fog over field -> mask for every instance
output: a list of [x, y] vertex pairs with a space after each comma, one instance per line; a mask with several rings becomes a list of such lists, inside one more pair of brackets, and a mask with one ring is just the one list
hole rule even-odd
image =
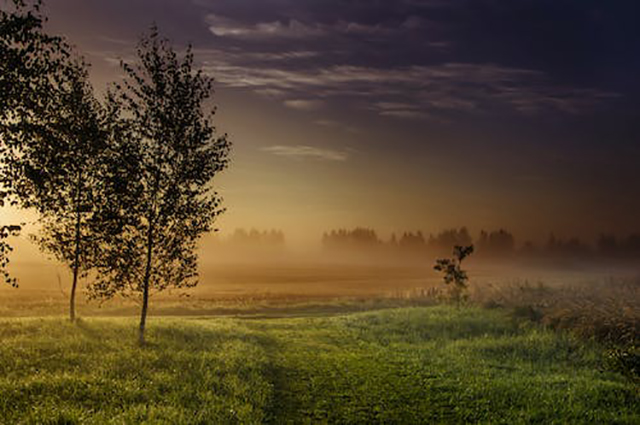
[[535, 0], [135, 0], [0, 0], [0, 424], [485, 424], [640, 424], [640, 34], [638, 1]]
[[[344, 300], [409, 299], [431, 299], [442, 285], [441, 277], [433, 268], [436, 258], [449, 256], [445, 249], [427, 245], [402, 247], [399, 243], [350, 243], [328, 246], [319, 242], [314, 247], [287, 244], [283, 231], [254, 231], [252, 240], [249, 231], [240, 230], [233, 235], [208, 238], [201, 254], [199, 269], [199, 284], [196, 288], [158, 295], [158, 314], [197, 314], [199, 308], [222, 305], [283, 304]], [[567, 290], [580, 294], [608, 288], [612, 289], [625, 282], [635, 285], [640, 281], [640, 266], [633, 255], [605, 256], [592, 247], [589, 252], [529, 252], [513, 247], [507, 251], [491, 255], [480, 251], [466, 262], [470, 280], [470, 289], [478, 300], [490, 299], [498, 288], [542, 285], [549, 288]], [[42, 312], [61, 314], [66, 307], [71, 277], [68, 267], [47, 259], [24, 239], [19, 249], [32, 253], [32, 261], [14, 261], [11, 266], [12, 273], [19, 279], [20, 288], [1, 287], [0, 304], [9, 315], [28, 316], [36, 312], [21, 303], [38, 305]], [[88, 314], [111, 314], [115, 311], [135, 315], [136, 309], [117, 310], [124, 305], [133, 306], [132, 301], [118, 298], [107, 302], [86, 300], [80, 308]], [[81, 281], [81, 289], [95, 277], [91, 274]], [[183, 304], [184, 310], [172, 308]]]

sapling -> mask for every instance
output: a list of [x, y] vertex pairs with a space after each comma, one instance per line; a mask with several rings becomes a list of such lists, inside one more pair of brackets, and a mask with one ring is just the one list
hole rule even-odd
[[459, 307], [462, 303], [468, 299], [468, 286], [467, 284], [469, 279], [466, 271], [461, 268], [462, 261], [474, 252], [474, 245], [464, 246], [460, 246], [456, 245], [453, 250], [453, 258], [437, 259], [434, 269], [442, 273], [444, 282], [448, 286], [449, 300], [454, 303]]

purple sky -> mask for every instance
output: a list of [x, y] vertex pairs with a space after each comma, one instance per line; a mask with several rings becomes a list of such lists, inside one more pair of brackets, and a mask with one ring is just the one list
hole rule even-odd
[[137, 38], [153, 21], [179, 49], [192, 42], [198, 63], [216, 79], [219, 128], [229, 133], [235, 145], [233, 165], [218, 182], [229, 211], [219, 225], [228, 232], [237, 227], [280, 228], [297, 240], [317, 240], [324, 229], [362, 225], [376, 227], [382, 234], [413, 229], [435, 231], [444, 227], [467, 225], [474, 230], [507, 227], [523, 238], [542, 240], [550, 233], [591, 237], [601, 232], [640, 231], [637, 218], [640, 214], [640, 28], [635, 23], [640, 6], [632, 1], [542, 0], [367, 0], [49, 0], [46, 9], [50, 30], [66, 36], [92, 64], [92, 75], [98, 91], [119, 77], [118, 60], [132, 60]]

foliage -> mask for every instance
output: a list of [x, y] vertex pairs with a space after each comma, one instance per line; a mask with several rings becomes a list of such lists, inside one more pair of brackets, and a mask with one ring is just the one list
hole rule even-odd
[[[50, 36], [43, 31], [43, 23], [45, 19], [40, 10], [41, 1], [10, 0], [4, 4], [5, 8], [0, 9], [0, 206], [20, 204], [15, 193], [15, 169], [12, 165], [14, 160], [21, 157], [25, 145], [32, 141], [35, 133], [40, 132], [44, 129], [43, 116], [55, 110], [55, 102], [58, 97], [58, 85], [63, 74], [64, 66], [69, 56], [68, 47], [60, 37]], [[17, 282], [9, 276], [6, 267], [9, 260], [7, 254], [12, 250], [6, 239], [20, 231], [21, 225], [17, 223], [9, 224], [1, 223], [0, 228], [0, 273], [7, 282], [15, 286]]]
[[122, 165], [112, 173], [113, 198], [117, 206], [111, 210], [114, 225], [104, 232], [106, 251], [99, 267], [100, 277], [91, 288], [93, 296], [108, 298], [118, 294], [135, 294], [143, 297], [139, 342], [143, 341], [149, 293], [172, 288], [189, 288], [197, 285], [197, 264], [196, 243], [202, 234], [211, 230], [214, 220], [222, 211], [220, 198], [211, 186], [214, 177], [227, 166], [230, 146], [226, 136], [217, 137], [209, 115], [204, 112], [205, 103], [211, 96], [212, 80], [200, 71], [194, 71], [194, 57], [190, 46], [181, 61], [166, 39], [161, 38], [154, 26], [148, 36], [143, 37], [138, 46], [138, 64], [123, 64], [126, 78], [111, 96], [112, 108], [130, 133], [116, 148], [117, 163]]
[[534, 284], [527, 281], [517, 281], [501, 284], [489, 284], [473, 295], [474, 300], [483, 305], [495, 305], [509, 309], [516, 318], [527, 319], [561, 331], [569, 331], [584, 339], [591, 339], [610, 347], [634, 348], [640, 345], [640, 279], [608, 279], [596, 282], [584, 282], [579, 285], [546, 285], [541, 282]]
[[630, 346], [627, 347], [617, 347], [609, 350], [608, 355], [608, 366], [612, 369], [630, 377], [640, 382], [640, 347]]
[[46, 19], [40, 12], [41, 1], [10, 0], [6, 9], [0, 9], [0, 95], [2, 100], [0, 108], [0, 127], [5, 145], [11, 146], [29, 134], [24, 132], [29, 127], [25, 124], [33, 124], [30, 120], [47, 110], [56, 99], [56, 86], [62, 70], [69, 56], [69, 49], [65, 42], [59, 37], [48, 35], [43, 30], [43, 24]]
[[599, 282], [586, 282], [578, 286], [563, 285], [557, 286], [548, 286], [539, 281], [535, 286], [527, 281], [517, 281], [502, 285], [490, 284], [474, 296], [475, 300], [486, 306], [498, 306], [510, 310], [512, 316], [519, 321], [525, 320], [537, 323], [560, 332], [568, 332], [585, 341], [595, 341], [608, 349], [607, 366], [636, 379], [640, 378], [640, 354], [638, 348], [640, 341], [640, 281], [636, 279], [609, 279]]
[[73, 278], [70, 295], [70, 319], [75, 321], [75, 295], [79, 278], [86, 275], [95, 265], [101, 240], [98, 233], [94, 231], [105, 224], [97, 210], [103, 207], [103, 197], [105, 174], [105, 156], [109, 153], [106, 127], [103, 122], [105, 118], [102, 107], [95, 98], [88, 80], [86, 68], [81, 62], [66, 68], [64, 75], [65, 80], [60, 86], [55, 111], [46, 114], [42, 131], [33, 134], [29, 142], [25, 143], [20, 156], [12, 162], [15, 169], [14, 186], [23, 206], [32, 208], [39, 213], [40, 233], [34, 237], [40, 248], [71, 268]]
[[467, 289], [468, 276], [466, 271], [461, 268], [463, 260], [473, 253], [474, 245], [464, 246], [456, 245], [453, 250], [453, 258], [437, 259], [434, 268], [435, 270], [443, 273], [443, 279], [445, 284], [449, 286], [450, 301], [455, 302], [458, 306], [468, 298]]
[[10, 68], [3, 71], [2, 81], [4, 104], [2, 115], [2, 160], [4, 184], [20, 207], [34, 209], [40, 216], [41, 233], [34, 237], [42, 249], [70, 267], [74, 273], [70, 298], [70, 318], [75, 320], [75, 296], [78, 279], [91, 268], [97, 241], [91, 239], [85, 222], [91, 219], [91, 212], [99, 206], [97, 191], [100, 186], [100, 161], [106, 146], [105, 132], [101, 128], [101, 107], [94, 97], [88, 79], [86, 66], [82, 61], [71, 61], [70, 49], [61, 38], [48, 36], [41, 31], [44, 17], [40, 14], [40, 2], [28, 5], [24, 2], [15, 1], [13, 13], [3, 12], [3, 55]]
[[0, 228], [0, 275], [5, 282], [13, 287], [17, 287], [17, 282], [16, 278], [12, 277], [7, 270], [7, 267], [9, 263], [9, 254], [13, 249], [11, 245], [6, 240], [11, 236], [17, 236], [21, 230], [21, 226], [17, 225], [2, 225]]

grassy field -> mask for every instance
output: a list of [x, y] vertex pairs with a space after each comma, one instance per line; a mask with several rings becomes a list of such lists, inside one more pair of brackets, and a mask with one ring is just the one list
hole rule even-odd
[[395, 309], [327, 316], [271, 319], [193, 318], [151, 318], [149, 333], [150, 346], [142, 349], [135, 346], [136, 321], [132, 318], [89, 318], [75, 326], [57, 318], [17, 318], [0, 321], [0, 422], [8, 424], [29, 423], [339, 423], [452, 423], [473, 422], [496, 423], [640, 423], [640, 391], [633, 381], [606, 368], [605, 351], [597, 346], [523, 322], [516, 322], [503, 311], [471, 308], [459, 309], [439, 306]]

